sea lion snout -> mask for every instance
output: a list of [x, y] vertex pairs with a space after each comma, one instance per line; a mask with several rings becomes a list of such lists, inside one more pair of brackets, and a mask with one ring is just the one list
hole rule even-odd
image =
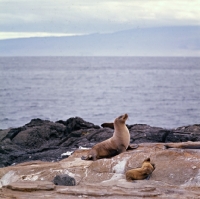
[[154, 163], [151, 163], [151, 164], [153, 168], [154, 171], [156, 168], [156, 167]]
[[124, 115], [124, 116], [125, 121], [128, 117], [128, 114], [126, 112]]
[[127, 120], [128, 116], [128, 114], [126, 113], [123, 115], [122, 115], [115, 119], [116, 120], [120, 120], [125, 122]]

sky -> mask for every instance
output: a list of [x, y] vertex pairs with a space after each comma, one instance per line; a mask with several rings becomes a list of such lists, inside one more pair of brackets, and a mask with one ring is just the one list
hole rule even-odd
[[40, 36], [62, 36], [79, 35], [97, 33], [109, 33], [136, 28], [142, 28], [166, 26], [193, 26], [200, 25], [200, 0], [124, 0], [122, 1], [112, 0], [45, 0], [0, 0], [0, 39]]

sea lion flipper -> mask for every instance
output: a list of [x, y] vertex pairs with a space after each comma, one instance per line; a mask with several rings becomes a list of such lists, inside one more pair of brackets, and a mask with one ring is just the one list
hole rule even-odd
[[129, 145], [127, 149], [127, 150], [131, 150], [136, 149], [140, 146], [137, 144], [133, 145]]
[[84, 160], [91, 160], [95, 161], [96, 159], [96, 157], [91, 155], [86, 155], [88, 156], [82, 156], [81, 159]]
[[104, 128], [106, 127], [109, 128], [114, 129], [114, 123], [104, 123], [100, 125]]
[[149, 180], [151, 176], [151, 174], [149, 174], [146, 179], [147, 180]]
[[87, 157], [88, 156], [82, 156], [81, 159], [84, 160], [88, 160]]
[[164, 147], [164, 149], [166, 149], [173, 148], [171, 147], [167, 144], [165, 144]]

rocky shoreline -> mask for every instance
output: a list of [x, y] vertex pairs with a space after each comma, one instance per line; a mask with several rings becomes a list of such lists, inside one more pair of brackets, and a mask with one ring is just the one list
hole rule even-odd
[[[89, 148], [98, 143], [112, 136], [113, 132], [113, 123], [105, 123], [101, 125], [102, 127], [83, 120], [82, 118], [76, 117], [63, 121], [61, 120], [56, 122], [52, 122], [47, 120], [35, 119], [31, 120], [30, 123], [18, 128], [13, 128], [4, 130], [0, 130], [0, 167], [3, 167], [18, 163], [35, 160], [48, 161], [58, 161], [67, 157], [63, 153], [76, 150], [80, 147], [84, 147]], [[200, 141], [200, 124], [196, 124], [188, 126], [179, 127], [175, 129], [164, 129], [160, 127], [154, 127], [144, 124], [135, 124], [133, 125], [126, 125], [129, 129], [131, 137], [130, 140], [130, 144], [149, 143], [158, 143], [181, 142], [194, 141], [192, 142]]]
[[[153, 127], [143, 124], [126, 125], [129, 129], [131, 137], [130, 144], [139, 144], [137, 149], [128, 151], [109, 159], [102, 159], [95, 161], [85, 161], [80, 158], [88, 151], [83, 148], [89, 148], [98, 143], [112, 136], [113, 132], [113, 123], [104, 123], [100, 127], [77, 117], [66, 120], [54, 122], [38, 119], [34, 119], [29, 123], [21, 127], [8, 129], [4, 130], [0, 130], [0, 198], [73, 198], [82, 197], [97, 198], [101, 197], [114, 198], [133, 198], [140, 198], [144, 197], [153, 198], [200, 198], [200, 124], [185, 126], [174, 129], [166, 129], [159, 127]], [[124, 174], [126, 171], [132, 168], [140, 167], [143, 160], [149, 157], [157, 167], [149, 180], [142, 180], [132, 183], [126, 181]], [[56, 186], [53, 182], [55, 175], [70, 175], [76, 181], [76, 186]], [[178, 148], [174, 148], [174, 143], [178, 143], [182, 146], [186, 146], [189, 140], [194, 144], [197, 143], [197, 147], [186, 149]], [[166, 149], [166, 144], [173, 148]]]

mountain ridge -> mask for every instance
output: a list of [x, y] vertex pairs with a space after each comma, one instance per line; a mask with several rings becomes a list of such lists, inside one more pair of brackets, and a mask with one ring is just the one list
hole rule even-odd
[[37, 37], [13, 39], [0, 40], [0, 56], [200, 56], [200, 26], [182, 26], [178, 27], [169, 27], [143, 28], [132, 29], [110, 33], [96, 33], [85, 35], [53, 37]]

